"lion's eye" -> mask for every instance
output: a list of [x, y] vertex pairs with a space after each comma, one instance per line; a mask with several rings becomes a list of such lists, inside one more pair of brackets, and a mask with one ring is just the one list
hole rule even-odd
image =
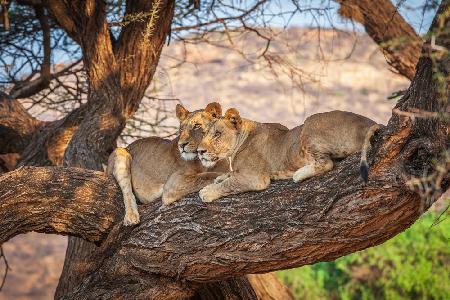
[[198, 129], [202, 126], [200, 124], [196, 123], [193, 128], [196, 129]]
[[217, 131], [214, 133], [214, 137], [217, 138], [219, 138], [221, 136], [221, 132]]

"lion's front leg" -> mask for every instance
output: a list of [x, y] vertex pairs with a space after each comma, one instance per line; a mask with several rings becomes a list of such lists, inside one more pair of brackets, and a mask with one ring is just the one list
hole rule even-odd
[[222, 174], [215, 172], [202, 172], [204, 173], [190, 174], [175, 174], [171, 176], [164, 186], [163, 191], [162, 200], [164, 205], [169, 205], [178, 200], [189, 194], [197, 192], [207, 185], [212, 183], [217, 176]]
[[211, 202], [220, 198], [225, 195], [222, 191], [220, 184], [213, 183], [206, 186], [199, 191], [199, 195], [203, 202]]
[[231, 174], [230, 172], [226, 173], [225, 173], [219, 176], [214, 179], [214, 184], [218, 184], [229, 178]]
[[203, 202], [211, 202], [225, 196], [238, 193], [250, 191], [254, 191], [266, 189], [270, 182], [270, 178], [268, 174], [238, 174], [235, 172], [230, 172], [228, 177], [219, 183], [210, 184], [206, 186], [200, 190], [199, 195]]

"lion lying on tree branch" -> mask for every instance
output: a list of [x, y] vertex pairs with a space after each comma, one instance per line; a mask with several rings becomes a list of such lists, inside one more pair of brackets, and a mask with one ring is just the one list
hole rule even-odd
[[271, 179], [292, 179], [296, 182], [327, 172], [333, 168], [333, 159], [346, 157], [361, 150], [361, 174], [366, 183], [368, 179], [367, 149], [370, 145], [370, 138], [380, 126], [368, 118], [349, 112], [335, 111], [313, 115], [306, 119], [305, 123], [290, 130], [279, 124], [255, 122], [241, 118], [236, 109], [229, 109], [223, 118], [220, 104], [215, 102], [207, 105], [204, 110], [198, 110], [191, 113], [178, 103], [177, 108], [177, 116], [180, 121], [180, 135], [171, 142], [157, 137], [152, 137], [136, 141], [126, 148], [117, 148], [110, 157], [107, 172], [115, 177], [119, 184], [124, 196], [125, 212], [124, 225], [133, 225], [140, 222], [134, 193], [142, 203], [149, 203], [162, 196], [162, 201], [166, 206], [191, 193], [200, 191], [200, 198], [206, 203], [224, 196], [241, 192], [262, 190], [267, 188]]

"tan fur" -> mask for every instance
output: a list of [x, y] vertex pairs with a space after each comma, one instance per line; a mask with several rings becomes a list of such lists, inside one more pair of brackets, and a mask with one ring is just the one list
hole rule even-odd
[[135, 141], [126, 148], [116, 148], [109, 158], [107, 172], [115, 177], [123, 193], [125, 208], [124, 225], [133, 225], [139, 223], [139, 214], [137, 208], [135, 196], [143, 203], [149, 203], [162, 196], [163, 204], [168, 205], [190, 193], [196, 192], [208, 184], [213, 182], [214, 178], [222, 173], [216, 173], [226, 171], [226, 164], [216, 166], [213, 170], [209, 171], [196, 159], [197, 147], [201, 140], [207, 125], [216, 118], [221, 116], [221, 106], [217, 103], [211, 103], [203, 110], [190, 112], [180, 105], [177, 105], [176, 112], [180, 122], [180, 136], [173, 140], [167, 140], [157, 137], [146, 138]]
[[369, 141], [371, 136], [375, 130], [375, 122], [365, 117], [349, 112], [335, 111], [313, 115], [306, 119], [304, 124], [288, 131], [249, 120], [241, 119], [237, 110], [231, 109], [226, 112], [225, 116], [211, 123], [206, 134], [198, 147], [199, 157], [203, 164], [211, 167], [220, 161], [231, 159], [233, 171], [226, 175], [219, 176], [215, 182], [203, 188], [200, 192], [200, 196], [206, 203], [227, 195], [248, 191], [261, 190], [267, 188], [271, 179], [279, 179], [292, 178], [297, 182], [333, 169], [333, 158], [343, 158], [362, 149], [365, 141]]

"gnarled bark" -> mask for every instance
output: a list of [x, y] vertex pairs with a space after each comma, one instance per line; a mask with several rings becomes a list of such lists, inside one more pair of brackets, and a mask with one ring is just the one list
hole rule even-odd
[[66, 147], [84, 116], [85, 111], [85, 106], [76, 109], [62, 119], [50, 122], [41, 121], [31, 115], [17, 99], [11, 99], [7, 94], [0, 94], [0, 154], [16, 153], [21, 155], [19, 165], [32, 165], [36, 166], [55, 165], [61, 165]]
[[13, 153], [21, 153], [29, 143], [34, 133], [46, 123], [41, 121], [40, 121], [30, 115], [18, 100], [11, 99], [6, 94], [0, 93], [0, 154]]

